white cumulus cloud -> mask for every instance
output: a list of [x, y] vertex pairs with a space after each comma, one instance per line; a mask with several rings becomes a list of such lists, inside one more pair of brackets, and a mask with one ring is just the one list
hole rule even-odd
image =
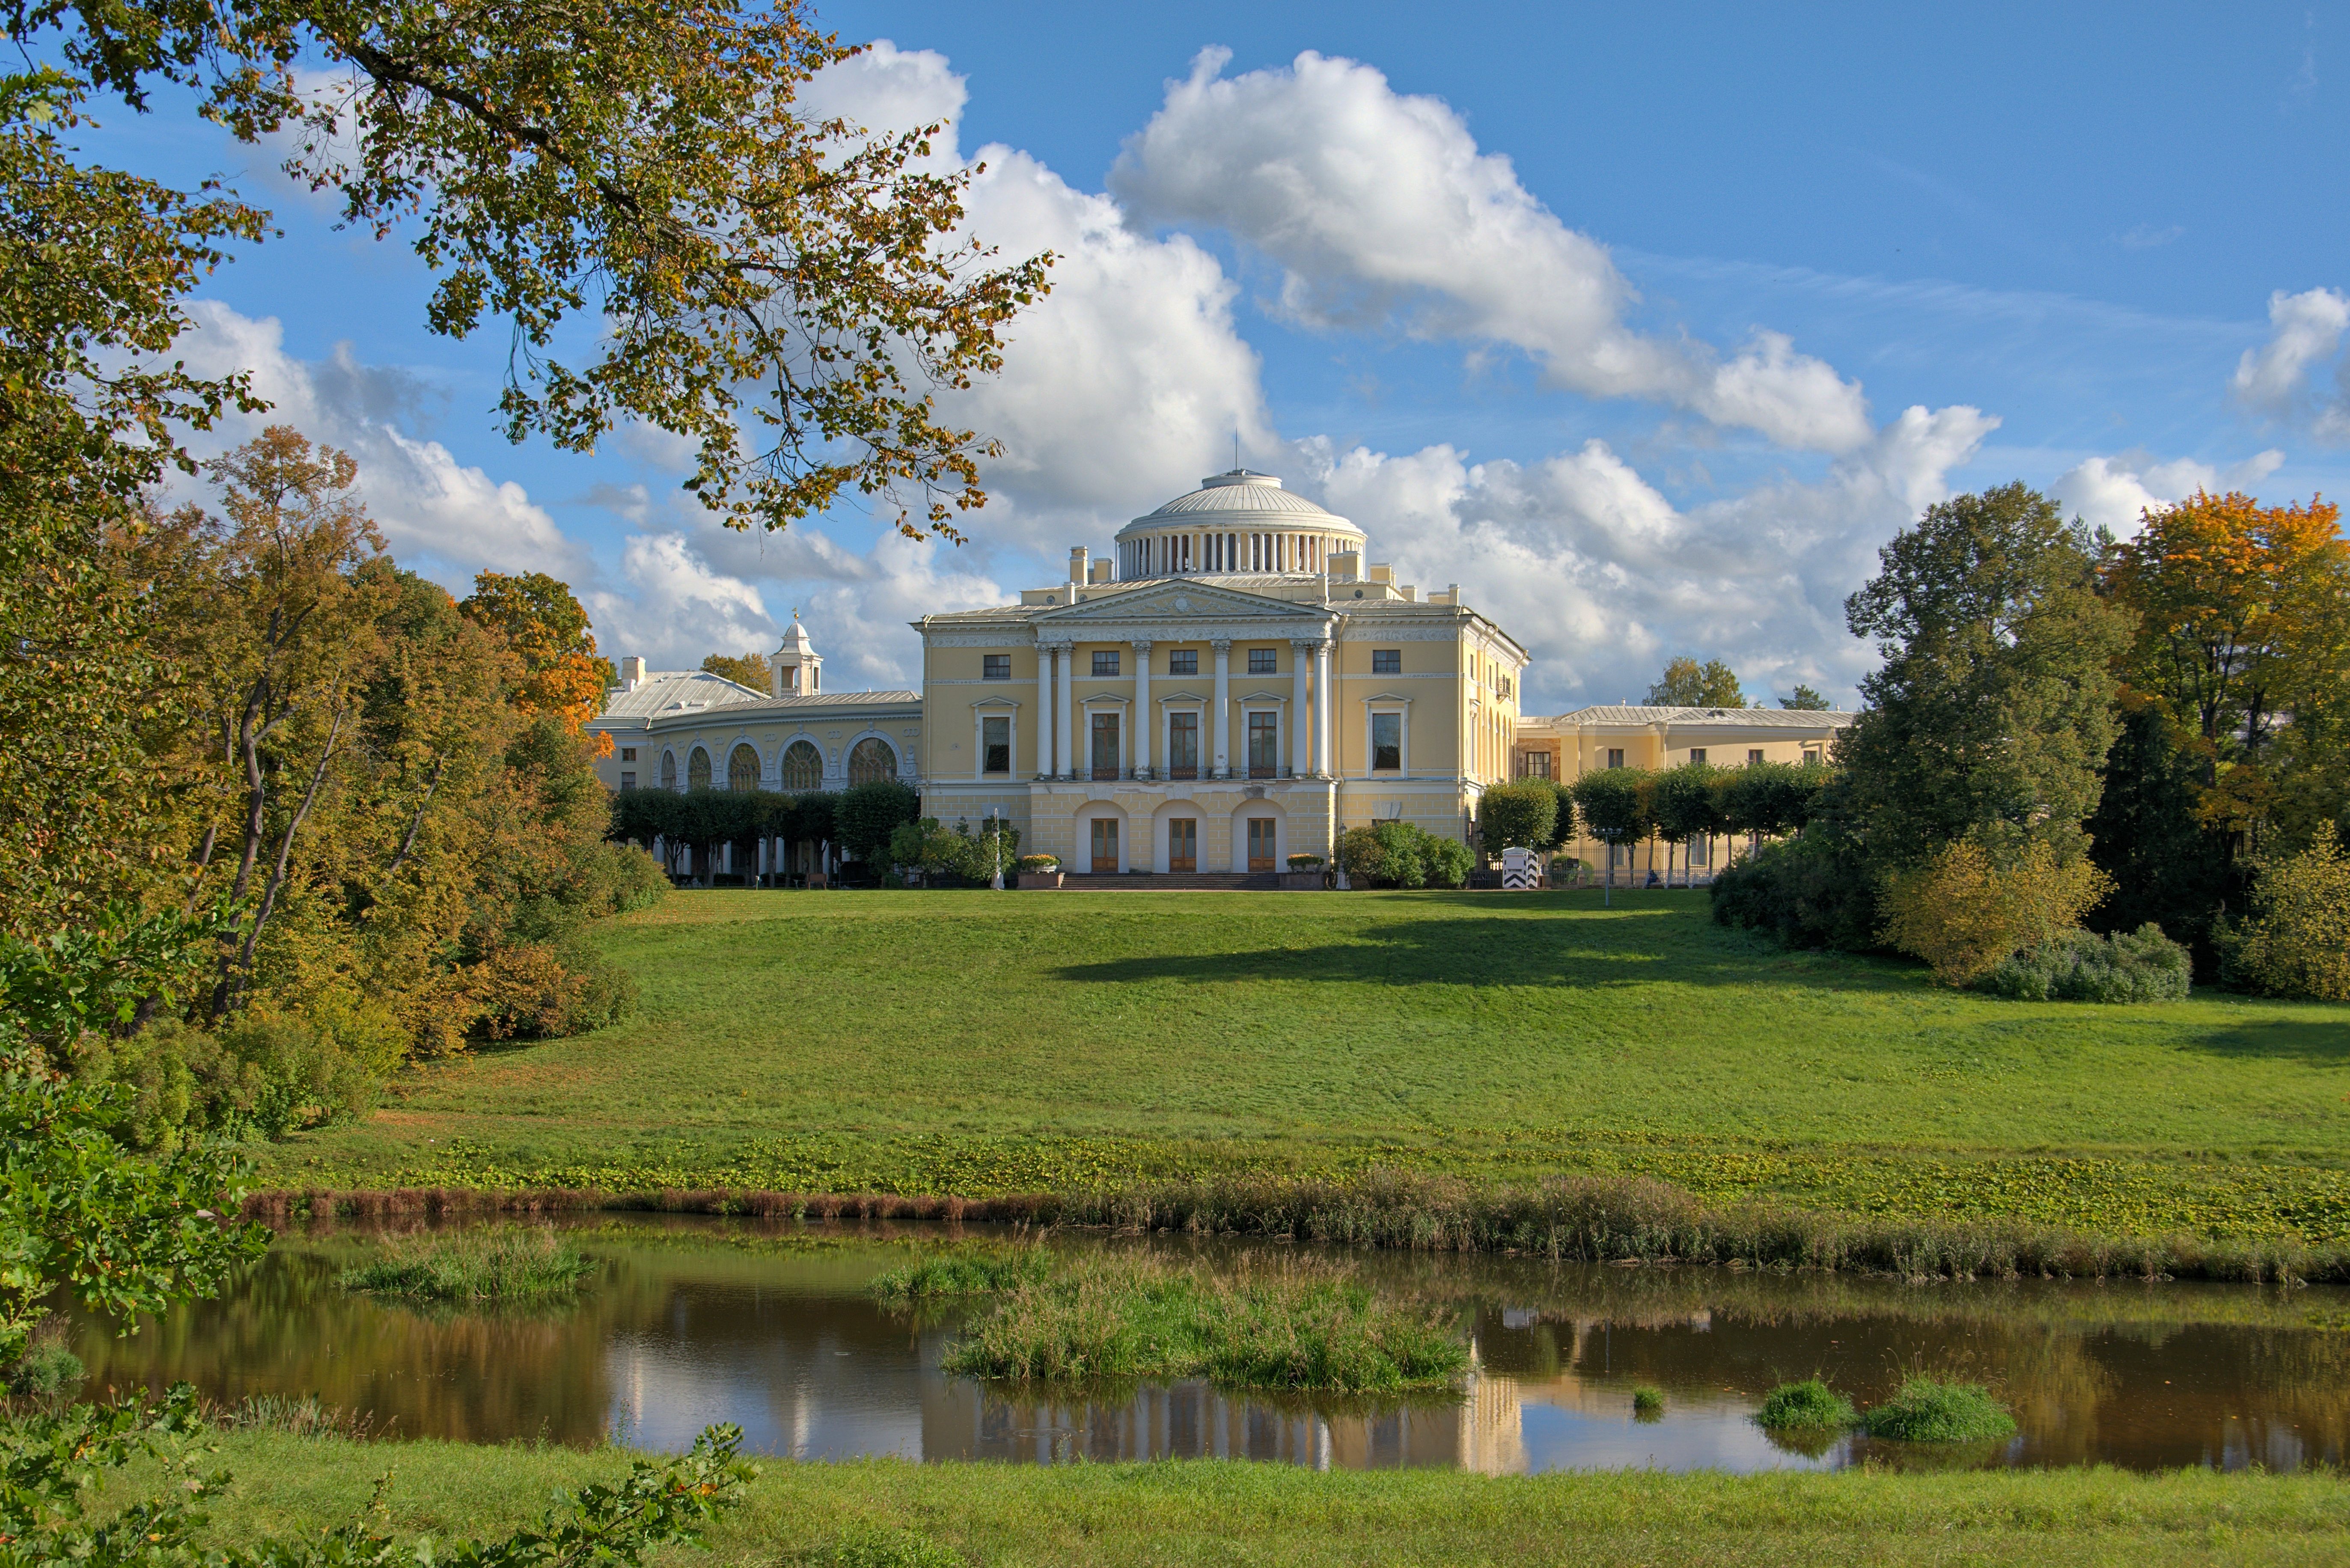
[[2123, 538], [2137, 533], [2145, 512], [2160, 509], [2199, 490], [2216, 493], [2256, 485], [2285, 461], [2284, 452], [2271, 448], [2226, 469], [2189, 458], [2158, 462], [2141, 453], [2091, 457], [2063, 474], [2048, 489], [2067, 513]]
[[1669, 657], [1684, 652], [1728, 660], [1756, 701], [1803, 683], [1831, 690], [1847, 689], [1871, 663], [1871, 652], [1845, 630], [1841, 601], [1875, 569], [1874, 551], [1926, 506], [1950, 494], [1949, 472], [1970, 460], [1999, 421], [1966, 407], [1908, 410], [1816, 480], [1768, 484], [1732, 498], [1679, 510], [1603, 441], [1526, 464], [1504, 461], [1473, 463], [1450, 445], [1400, 456], [1301, 442], [1297, 462], [1326, 503], [1367, 528], [1372, 557], [1395, 561], [1401, 577], [1424, 589], [1459, 583], [1469, 604], [1494, 618], [1534, 654], [1525, 701], [1530, 711], [1638, 698]]
[[1228, 50], [1203, 51], [1187, 80], [1170, 84], [1162, 108], [1128, 144], [1110, 176], [1110, 189], [1139, 221], [1218, 226], [1284, 268], [1279, 306], [1291, 318], [1315, 326], [1360, 327], [1393, 320], [1416, 336], [1509, 344], [1528, 353], [1555, 385], [1589, 396], [1655, 399], [1686, 408], [1719, 424], [1749, 427], [1783, 446], [1831, 452], [1856, 451], [1871, 438], [1862, 389], [1778, 334], [1762, 333], [1728, 360], [1700, 343], [1642, 335], [1624, 319], [1638, 296], [1602, 244], [1564, 223], [1522, 186], [1508, 158], [1481, 151], [1460, 117], [1440, 99], [1396, 94], [1379, 70], [1354, 61], [1304, 53], [1287, 68], [1222, 78]]
[[174, 351], [195, 374], [210, 377], [249, 370], [255, 391], [273, 405], [261, 415], [229, 415], [210, 432], [189, 432], [189, 450], [207, 458], [247, 440], [270, 424], [290, 424], [313, 440], [348, 452], [359, 464], [359, 492], [395, 556], [407, 561], [422, 555], [459, 581], [484, 567], [513, 572], [540, 570], [577, 582], [588, 569], [587, 556], [519, 484], [494, 480], [482, 467], [462, 463], [442, 443], [402, 432], [399, 421], [411, 422], [433, 396], [422, 382], [401, 369], [361, 364], [341, 345], [326, 362], [307, 362], [286, 351], [282, 324], [275, 317], [251, 318], [217, 301], [197, 300], [189, 307], [194, 325], [176, 341]]
[[[2282, 290], [2272, 293], [2269, 304], [2271, 336], [2265, 343], [2244, 352], [2230, 380], [2230, 390], [2245, 406], [2276, 417], [2292, 414], [2302, 399], [2310, 369], [2336, 353], [2345, 328], [2350, 330], [2350, 298], [2335, 289], [2318, 287], [2293, 295]], [[2338, 400], [2329, 406], [2338, 412]]]

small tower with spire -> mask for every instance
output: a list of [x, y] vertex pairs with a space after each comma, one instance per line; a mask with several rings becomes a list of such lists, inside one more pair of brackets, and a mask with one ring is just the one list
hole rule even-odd
[[821, 658], [816, 653], [795, 607], [792, 622], [783, 637], [780, 648], [771, 659], [771, 694], [776, 698], [815, 695], [818, 692]]

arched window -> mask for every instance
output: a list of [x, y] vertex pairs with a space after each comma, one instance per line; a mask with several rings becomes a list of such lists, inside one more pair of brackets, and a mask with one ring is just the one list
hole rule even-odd
[[821, 790], [823, 782], [823, 758], [815, 744], [806, 740], [794, 741], [785, 753], [781, 765], [782, 788], [795, 793], [808, 793]]
[[689, 789], [702, 790], [711, 788], [712, 782], [712, 764], [710, 753], [697, 745], [690, 754], [688, 772]]
[[848, 759], [847, 781], [851, 785], [893, 779], [897, 776], [898, 764], [894, 751], [887, 742], [877, 737], [869, 737], [857, 743]]
[[673, 792], [677, 786], [677, 763], [673, 752], [663, 750], [660, 765], [660, 788]]
[[730, 756], [728, 776], [728, 788], [734, 793], [749, 793], [758, 789], [761, 771], [760, 760], [754, 748], [746, 742], [734, 747]]

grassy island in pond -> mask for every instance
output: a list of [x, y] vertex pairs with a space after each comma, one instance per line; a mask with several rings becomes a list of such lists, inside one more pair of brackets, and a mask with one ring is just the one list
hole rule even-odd
[[495, 1226], [445, 1233], [387, 1237], [380, 1245], [380, 1256], [346, 1269], [338, 1278], [345, 1290], [450, 1302], [532, 1302], [570, 1296], [595, 1265], [548, 1227]]
[[963, 1327], [945, 1355], [946, 1370], [966, 1376], [1066, 1382], [1204, 1377], [1226, 1386], [1357, 1394], [1451, 1387], [1469, 1365], [1465, 1336], [1431, 1305], [1378, 1294], [1345, 1265], [1318, 1259], [1243, 1262], [1232, 1272], [1142, 1251], [1056, 1257], [1041, 1267], [1001, 1270], [986, 1309]]
[[406, 1075], [374, 1116], [270, 1147], [261, 1179], [286, 1189], [559, 1186], [627, 1191], [702, 1188], [989, 1195], [1229, 1175], [1346, 1177], [1376, 1167], [1523, 1182], [1562, 1172], [1654, 1175], [1715, 1202], [1755, 1195], [1864, 1213], [2001, 1217], [2096, 1230], [2350, 1241], [2350, 1009], [2200, 993], [2181, 1003], [2112, 1006], [2013, 1002], [1934, 987], [1919, 966], [1779, 950], [1710, 922], [1703, 893], [1618, 894], [1607, 909], [1597, 894], [686, 893], [598, 928], [595, 941], [638, 981], [642, 1010], [628, 1023], [577, 1039], [497, 1050]]

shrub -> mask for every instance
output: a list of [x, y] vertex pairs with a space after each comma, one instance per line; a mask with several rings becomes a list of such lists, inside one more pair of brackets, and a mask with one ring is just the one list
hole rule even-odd
[[1659, 1420], [1663, 1414], [1665, 1402], [1662, 1391], [1651, 1386], [1642, 1386], [1633, 1390], [1632, 1406], [1636, 1418], [1646, 1421]]
[[1816, 1376], [1804, 1381], [1783, 1384], [1770, 1391], [1755, 1418], [1765, 1430], [1841, 1429], [1853, 1426], [1858, 1417], [1853, 1404]]
[[343, 1271], [338, 1282], [345, 1290], [442, 1300], [539, 1300], [571, 1294], [595, 1265], [546, 1227], [499, 1226], [443, 1235], [390, 1239], [383, 1243], [383, 1258]]
[[644, 849], [634, 845], [607, 843], [598, 867], [599, 878], [609, 912], [623, 913], [651, 907], [664, 899], [671, 885], [658, 861]]
[[60, 1344], [36, 1343], [6, 1372], [5, 1387], [10, 1395], [46, 1397], [61, 1394], [83, 1381], [88, 1371], [78, 1357]]
[[1468, 846], [1457, 840], [1423, 836], [1427, 883], [1433, 887], [1456, 889], [1465, 886], [1473, 864], [1473, 859]]
[[2223, 978], [2230, 984], [2268, 994], [2350, 1001], [2350, 860], [2334, 842], [2323, 839], [2299, 857], [2262, 864], [2258, 869], [2246, 919], [2214, 932], [2221, 952]]
[[1287, 857], [1287, 866], [1292, 872], [1302, 872], [1319, 868], [1324, 863], [1323, 857], [1309, 854], [1294, 854]]
[[1983, 843], [1971, 837], [1949, 845], [1930, 860], [1896, 876], [1886, 892], [1883, 940], [1897, 949], [1925, 960], [1943, 984], [1970, 985], [2018, 950], [2049, 942], [2073, 928], [2111, 887], [2110, 878], [2084, 857], [2064, 863], [2045, 841], [2033, 840], [2003, 865]]
[[1764, 845], [1757, 854], [1720, 872], [1711, 887], [1711, 908], [1717, 923], [1767, 932], [1785, 947], [1866, 951], [1876, 946], [1877, 900], [1864, 867], [1843, 836], [1814, 829], [1804, 837]]
[[2106, 1002], [2168, 1002], [2186, 999], [2191, 985], [2192, 960], [2188, 949], [2168, 940], [2158, 926], [2148, 922], [2135, 932], [2102, 936], [2077, 929], [2007, 958], [1976, 984], [1978, 989], [2013, 1000]]
[[1020, 857], [1016, 865], [1019, 871], [1034, 874], [1047, 873], [1058, 870], [1061, 863], [1056, 856], [1049, 854], [1033, 854]]
[[192, 1028], [175, 1019], [161, 1020], [131, 1036], [111, 1041], [91, 1037], [76, 1062], [76, 1075], [128, 1088], [130, 1106], [114, 1133], [137, 1149], [170, 1152], [202, 1133], [278, 1139], [303, 1128], [351, 1118], [369, 1106], [399, 1049], [395, 1040], [387, 1054], [360, 1054], [353, 1042], [293, 1015], [257, 1010], [239, 1016], [217, 1033]]
[[1871, 1408], [1861, 1418], [1860, 1427], [1873, 1438], [1910, 1442], [1956, 1443], [1991, 1440], [2012, 1436], [2017, 1426], [2009, 1411], [1981, 1385], [1949, 1382], [1917, 1375], [1907, 1380], [1889, 1401]]
[[1557, 794], [1546, 781], [1522, 780], [1486, 790], [1479, 805], [1479, 822], [1487, 853], [1496, 855], [1507, 846], [1541, 850], [1550, 844], [1555, 826], [1559, 801]]
[[578, 943], [539, 944], [496, 949], [466, 971], [465, 1001], [472, 1007], [474, 1031], [491, 1040], [561, 1038], [608, 1025], [633, 1012], [637, 994], [633, 978], [611, 961]]

